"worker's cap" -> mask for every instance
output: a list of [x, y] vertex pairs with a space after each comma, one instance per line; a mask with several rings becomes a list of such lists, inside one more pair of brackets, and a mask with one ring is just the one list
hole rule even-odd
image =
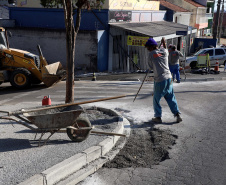
[[174, 45], [170, 44], [169, 43], [168, 48], [172, 48], [172, 46]]
[[174, 50], [176, 49], [176, 46], [174, 45], [173, 44], [171, 48]]
[[147, 46], [151, 46], [158, 45], [156, 41], [152, 38], [149, 38], [145, 45], [145, 48]]

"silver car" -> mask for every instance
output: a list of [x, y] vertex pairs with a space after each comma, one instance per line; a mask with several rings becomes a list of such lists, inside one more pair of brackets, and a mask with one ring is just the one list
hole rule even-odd
[[197, 58], [199, 54], [205, 54], [209, 53], [210, 62], [210, 66], [215, 66], [215, 65], [218, 60], [220, 66], [221, 65], [225, 65], [226, 63], [226, 48], [204, 48], [206, 49], [202, 49], [197, 52], [192, 56], [188, 57], [186, 57], [185, 66], [190, 66], [191, 68], [195, 68], [197, 63]]

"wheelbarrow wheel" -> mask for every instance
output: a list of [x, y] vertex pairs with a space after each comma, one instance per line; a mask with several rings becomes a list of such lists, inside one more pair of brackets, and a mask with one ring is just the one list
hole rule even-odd
[[[80, 129], [76, 130], [71, 128], [67, 128], [67, 134], [70, 139], [74, 142], [81, 142], [85, 140], [89, 135], [91, 130], [90, 129], [82, 130], [78, 130]], [[90, 121], [86, 118], [79, 118], [76, 120], [77, 124], [72, 125], [76, 128], [79, 127], [83, 128], [81, 127], [91, 127], [91, 125]]]

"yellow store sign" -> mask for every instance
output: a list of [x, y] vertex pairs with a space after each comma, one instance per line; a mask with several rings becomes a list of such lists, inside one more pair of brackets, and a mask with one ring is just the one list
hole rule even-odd
[[134, 36], [128, 36], [127, 41], [127, 45], [136, 46], [145, 46], [146, 43], [149, 38], [150, 37], [146, 37]]

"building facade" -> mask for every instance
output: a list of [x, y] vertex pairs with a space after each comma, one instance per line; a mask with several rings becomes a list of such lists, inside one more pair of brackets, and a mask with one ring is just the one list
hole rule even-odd
[[205, 29], [209, 28], [208, 27], [208, 18], [206, 17], [206, 13], [207, 7], [206, 9], [207, 1], [208, 0], [167, 0], [167, 1], [178, 5], [178, 4], [185, 9], [191, 12], [190, 26], [197, 28], [197, 36], [203, 36], [205, 33]]
[[[146, 69], [146, 60], [147, 54], [144, 46], [131, 46], [126, 42], [129, 36], [153, 37], [158, 43], [164, 35], [168, 44], [174, 44], [180, 50], [186, 54], [190, 51], [191, 44], [194, 38], [196, 29], [192, 29], [188, 31], [188, 26], [175, 23], [165, 22], [167, 16], [165, 10], [159, 10], [160, 5], [160, 1], [132, 0], [106, 0], [102, 10], [83, 10], [80, 29], [76, 42], [75, 63], [76, 69], [85, 68], [91, 71], [135, 71], [135, 64], [139, 65], [141, 69]], [[54, 62], [60, 53], [60, 59], [64, 66], [66, 65], [66, 53], [65, 40], [58, 38], [63, 38], [65, 33], [64, 17], [64, 13], [63, 9], [51, 8], [40, 8], [35, 0], [26, 1], [17, 1], [17, 7], [10, 7], [9, 10], [10, 19], [14, 19], [16, 28], [11, 30], [16, 32], [17, 42], [13, 43], [17, 48], [28, 50], [31, 45], [33, 47], [41, 42], [42, 52], [47, 54], [46, 58]], [[28, 34], [30, 37], [29, 42], [19, 42], [19, 39], [25, 39]], [[175, 34], [181, 31], [186, 32], [186, 35]], [[130, 29], [126, 29], [126, 25], [130, 25]], [[169, 29], [169, 27], [174, 27], [178, 29]], [[42, 39], [43, 30], [45, 33]], [[75, 10], [74, 21], [76, 16]], [[173, 21], [177, 18], [173, 17]], [[30, 35], [33, 31], [33, 36]], [[177, 19], [180, 23], [179, 17]], [[23, 32], [19, 31], [21, 28]]]
[[161, 0], [160, 3], [160, 10], [166, 10], [165, 19], [167, 21], [173, 22], [186, 25], [189, 26], [190, 24], [191, 12], [181, 7], [164, 0]]

